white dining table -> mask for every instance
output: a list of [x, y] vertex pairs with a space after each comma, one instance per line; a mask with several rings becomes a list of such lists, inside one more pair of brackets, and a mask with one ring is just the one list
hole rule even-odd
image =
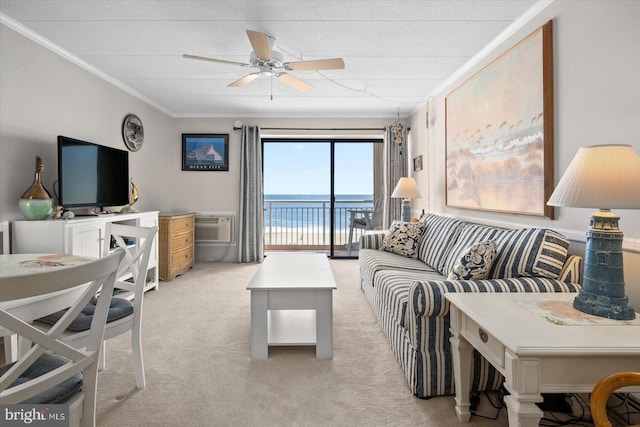
[[[40, 272], [44, 269], [54, 268], [59, 269], [69, 268], [80, 263], [88, 261], [92, 258], [75, 256], [67, 254], [6, 254], [0, 256], [0, 309], [9, 313], [28, 323], [47, 315], [69, 307], [81, 294], [86, 286], [82, 285], [71, 288], [53, 292], [47, 292], [47, 283], [39, 283], [35, 281], [31, 284], [32, 289], [23, 289], [19, 293], [33, 295], [25, 298], [13, 298], [12, 284], [11, 279]], [[17, 361], [18, 344], [16, 335], [5, 329], [0, 324], [0, 336], [4, 336], [5, 354], [5, 361]]]

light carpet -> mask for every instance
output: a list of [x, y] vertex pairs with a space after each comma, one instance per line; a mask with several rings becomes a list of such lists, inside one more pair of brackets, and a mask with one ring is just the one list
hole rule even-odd
[[[357, 260], [331, 260], [331, 265], [338, 287], [334, 294], [334, 359], [320, 360], [315, 358], [315, 347], [270, 347], [268, 360], [255, 361], [250, 359], [250, 294], [245, 287], [258, 268], [258, 264], [199, 263], [188, 273], [170, 282], [161, 282], [159, 290], [146, 293], [144, 304], [143, 339], [147, 388], [136, 390], [130, 348], [130, 334], [107, 341], [106, 369], [99, 375], [97, 419], [98, 426], [338, 426], [352, 425], [387, 426], [393, 425], [462, 426], [455, 417], [453, 396], [422, 400], [411, 394], [402, 371], [392, 352], [358, 283]], [[469, 425], [502, 427], [508, 424], [504, 409], [496, 421], [473, 417]], [[493, 408], [488, 408], [487, 415], [494, 413]]]

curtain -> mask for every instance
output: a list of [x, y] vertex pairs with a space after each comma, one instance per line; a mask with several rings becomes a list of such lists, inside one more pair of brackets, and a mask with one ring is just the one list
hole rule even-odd
[[[384, 155], [385, 145], [382, 143], [373, 143], [373, 168], [374, 182], [373, 201], [379, 200], [383, 201], [385, 193], [384, 169], [384, 161], [385, 157]], [[382, 204], [380, 208], [383, 208], [384, 204]], [[382, 214], [380, 216], [380, 220], [382, 220]], [[380, 223], [382, 226], [382, 221]]]
[[384, 169], [385, 181], [385, 202], [383, 227], [388, 228], [394, 220], [400, 219], [401, 213], [402, 200], [398, 198], [390, 198], [400, 178], [407, 176], [407, 159], [406, 161], [407, 141], [406, 129], [401, 123], [397, 123], [387, 128], [387, 136], [384, 143], [385, 147], [384, 151], [385, 157]]
[[262, 174], [262, 149], [258, 126], [242, 126], [241, 162], [240, 200], [239, 225], [240, 229], [239, 244], [239, 261], [244, 263], [257, 262], [262, 262], [264, 257], [263, 220], [264, 212]]

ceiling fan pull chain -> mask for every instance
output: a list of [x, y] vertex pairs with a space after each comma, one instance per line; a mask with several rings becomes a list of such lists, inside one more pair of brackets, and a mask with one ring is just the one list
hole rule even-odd
[[273, 101], [273, 72], [270, 77], [270, 100]]

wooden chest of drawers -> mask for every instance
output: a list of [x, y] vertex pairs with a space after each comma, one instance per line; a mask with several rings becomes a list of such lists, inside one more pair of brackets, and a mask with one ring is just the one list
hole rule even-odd
[[186, 273], [194, 264], [194, 235], [195, 213], [159, 213], [159, 279], [165, 281], [171, 281], [178, 275]]

